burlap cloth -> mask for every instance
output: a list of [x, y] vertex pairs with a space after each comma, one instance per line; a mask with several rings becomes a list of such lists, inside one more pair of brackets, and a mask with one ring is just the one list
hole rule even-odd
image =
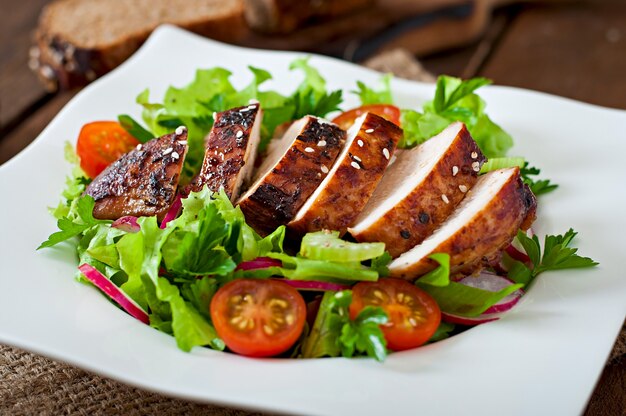
[[[84, 415], [107, 414], [140, 415], [208, 415], [231, 416], [260, 414], [247, 411], [194, 403], [170, 398], [131, 387], [40, 356], [11, 347], [0, 345], [0, 415], [49, 415], [70, 414]], [[626, 332], [623, 328], [617, 340], [601, 380], [592, 398], [586, 413], [588, 415], [626, 415]], [[395, 73], [398, 77], [426, 81], [434, 80], [433, 75], [424, 70], [409, 54], [400, 49], [380, 55], [364, 64], [379, 71]]]

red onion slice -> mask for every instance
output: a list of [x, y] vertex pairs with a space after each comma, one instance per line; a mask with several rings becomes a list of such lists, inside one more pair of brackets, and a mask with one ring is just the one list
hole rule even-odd
[[137, 221], [137, 217], [133, 216], [125, 216], [116, 220], [112, 223], [111, 227], [116, 228], [131, 233], [135, 233], [140, 231], [140, 227]]
[[132, 316], [145, 324], [149, 324], [149, 318], [148, 314], [119, 288], [105, 276], [92, 266], [88, 264], [83, 264], [78, 267], [82, 274], [96, 286], [117, 303], [127, 312]]
[[182, 206], [182, 196], [179, 194], [177, 194], [174, 201], [170, 207], [163, 220], [160, 225], [160, 229], [165, 229], [168, 223], [173, 220], [177, 218], [181, 210]]
[[282, 263], [280, 260], [274, 259], [267, 257], [258, 257], [256, 259], [240, 263], [235, 270], [250, 270], [267, 268], [272, 267], [282, 267]]
[[[492, 321], [499, 319], [503, 314], [513, 308], [519, 301], [524, 294], [523, 290], [520, 289], [502, 299], [497, 303], [489, 308], [482, 314], [476, 317], [466, 317], [442, 312], [443, 319], [448, 322], [464, 325], [475, 325]], [[468, 286], [492, 292], [497, 292], [515, 283], [506, 277], [483, 271], [477, 276], [467, 276], [457, 282]]]
[[291, 279], [278, 278], [280, 279], [275, 279], [291, 286], [299, 290], [308, 291], [338, 291], [345, 290], [350, 288], [350, 286], [341, 284], [319, 281], [289, 280]]

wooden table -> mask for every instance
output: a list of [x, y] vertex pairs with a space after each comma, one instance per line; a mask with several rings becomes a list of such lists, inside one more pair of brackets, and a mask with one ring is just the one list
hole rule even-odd
[[[445, 73], [462, 77], [487, 76], [497, 83], [538, 90], [604, 106], [626, 109], [626, 1], [603, 1], [583, 4], [571, 4], [511, 6], [497, 10], [482, 39], [466, 47], [420, 58], [426, 68], [435, 73]], [[0, 164], [9, 159], [32, 141], [77, 91], [70, 91], [54, 94], [47, 93], [27, 67], [30, 38], [40, 10], [47, 0], [32, 0], [24, 1], [2, 0], [4, 17], [0, 32]], [[619, 364], [606, 367], [586, 413], [591, 415], [618, 414], [624, 410], [626, 359]]]

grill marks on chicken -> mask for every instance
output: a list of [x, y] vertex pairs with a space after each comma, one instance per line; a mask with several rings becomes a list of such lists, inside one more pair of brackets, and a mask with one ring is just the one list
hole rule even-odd
[[518, 168], [509, 168], [490, 172], [481, 176], [465, 198], [442, 226], [421, 243], [397, 258], [389, 266], [390, 276], [412, 280], [436, 268], [438, 264], [427, 257], [433, 253], [444, 252], [450, 254], [451, 273], [470, 270], [477, 267], [483, 262], [496, 255], [509, 244], [521, 226], [528, 224], [528, 218], [534, 216], [537, 201], [529, 188], [523, 184]]
[[382, 177], [399, 140], [403, 131], [396, 125], [373, 113], [367, 113], [357, 119], [348, 132], [348, 138], [344, 148], [326, 177], [288, 225], [289, 229], [299, 234], [327, 229], [340, 231], [342, 235], [352, 223], [368, 201]]
[[307, 116], [292, 124], [280, 140], [272, 144], [265, 160], [257, 172], [256, 181], [238, 202], [249, 224], [261, 235], [269, 234], [277, 227], [289, 222], [326, 176], [345, 142], [346, 133], [334, 124], [312, 116]]
[[179, 128], [177, 133], [168, 134], [150, 141], [129, 152], [107, 167], [101, 174], [96, 177], [86, 189], [85, 194], [92, 196], [95, 200], [94, 217], [100, 219], [116, 219], [126, 215], [139, 216], [156, 216], [161, 220], [174, 200], [183, 164], [187, 151], [187, 131], [183, 128]]
[[259, 142], [262, 114], [259, 104], [250, 104], [252, 105], [232, 109], [222, 112], [216, 113], [213, 127], [207, 138], [205, 155], [201, 171], [186, 188], [186, 192], [200, 191], [206, 184], [211, 191], [217, 192], [222, 186], [232, 202], [239, 196], [242, 185], [251, 179]]
[[376, 190], [353, 226], [348, 230], [358, 242], [384, 242], [387, 249], [394, 258], [407, 251], [424, 240], [449, 216], [468, 191], [476, 182], [480, 168], [486, 159], [465, 127], [462, 123], [453, 123], [438, 135], [415, 148], [398, 153], [396, 161], [388, 169]]

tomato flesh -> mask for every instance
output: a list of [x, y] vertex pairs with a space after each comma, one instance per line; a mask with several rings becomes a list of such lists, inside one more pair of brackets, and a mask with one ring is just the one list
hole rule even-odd
[[112, 121], [99, 121], [86, 124], [81, 128], [76, 147], [76, 151], [80, 159], [80, 164], [81, 168], [90, 178], [94, 178], [99, 174], [110, 164], [115, 161], [138, 145], [140, 143], [124, 129], [118, 122]]
[[371, 105], [366, 105], [346, 111], [333, 119], [332, 121], [340, 127], [345, 130], [349, 129], [356, 119], [367, 112], [374, 113], [399, 126], [400, 124], [400, 117], [401, 113], [399, 108], [395, 106], [386, 104], [369, 104]]
[[282, 282], [274, 280], [242, 279], [237, 279], [221, 287], [213, 297], [210, 307], [211, 318], [218, 334], [229, 349], [238, 354], [255, 357], [267, 357], [277, 355], [287, 350], [296, 343], [302, 332], [306, 317], [306, 306], [304, 300], [297, 290]]
[[355, 319], [359, 312], [366, 306], [379, 306], [389, 315], [389, 322], [381, 327], [387, 341], [387, 347], [394, 351], [399, 351], [418, 347], [428, 341], [435, 332], [441, 321], [441, 312], [435, 300], [427, 292], [404, 280], [388, 278], [382, 278], [375, 282], [361, 282], [353, 287], [353, 300], [350, 306], [351, 319]]

